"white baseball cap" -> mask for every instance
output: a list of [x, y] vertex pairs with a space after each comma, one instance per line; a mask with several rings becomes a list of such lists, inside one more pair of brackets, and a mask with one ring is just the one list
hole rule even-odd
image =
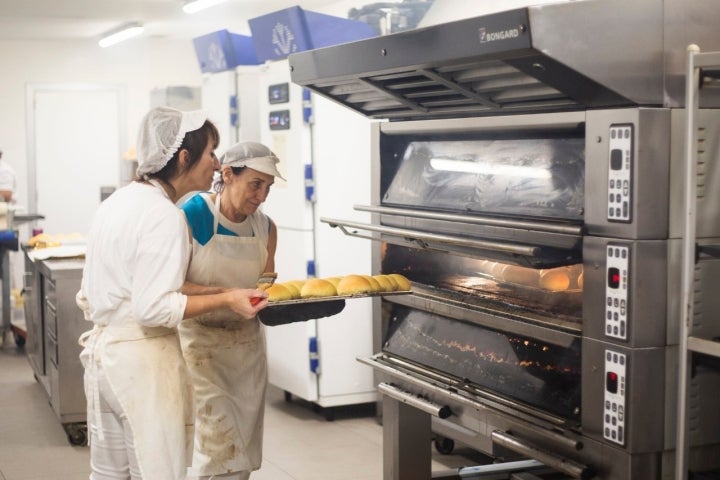
[[142, 120], [137, 143], [137, 155], [138, 167], [136, 172], [139, 177], [160, 171], [168, 162], [180, 147], [187, 133], [201, 128], [208, 117], [208, 112], [201, 110], [189, 111], [185, 112], [169, 107], [156, 107], [149, 111]]
[[240, 167], [247, 167], [285, 180], [277, 168], [279, 160], [275, 154], [267, 147], [260, 143], [248, 141], [238, 143], [229, 148], [220, 159], [221, 166]]

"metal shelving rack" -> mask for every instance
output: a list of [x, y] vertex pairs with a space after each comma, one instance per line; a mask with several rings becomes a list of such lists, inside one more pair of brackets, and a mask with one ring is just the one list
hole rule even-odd
[[684, 182], [684, 228], [682, 242], [681, 301], [682, 310], [680, 320], [679, 342], [678, 395], [676, 426], [676, 451], [675, 480], [685, 480], [688, 475], [688, 454], [689, 450], [688, 431], [688, 387], [692, 355], [697, 353], [720, 358], [720, 340], [693, 336], [692, 325], [694, 313], [695, 274], [696, 264], [702, 254], [720, 259], [720, 245], [698, 246], [696, 241], [697, 163], [698, 151], [696, 117], [699, 106], [699, 93], [704, 86], [714, 82], [708, 80], [717, 79], [717, 73], [720, 66], [720, 52], [701, 53], [699, 47], [693, 44], [687, 47], [686, 94], [685, 102], [686, 114]]

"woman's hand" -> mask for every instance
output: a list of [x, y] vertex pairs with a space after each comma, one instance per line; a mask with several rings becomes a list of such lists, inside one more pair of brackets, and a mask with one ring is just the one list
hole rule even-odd
[[266, 307], [268, 303], [267, 294], [264, 290], [256, 289], [232, 289], [222, 294], [227, 296], [228, 308], [229, 308], [246, 319], [250, 319], [255, 317], [259, 311]]

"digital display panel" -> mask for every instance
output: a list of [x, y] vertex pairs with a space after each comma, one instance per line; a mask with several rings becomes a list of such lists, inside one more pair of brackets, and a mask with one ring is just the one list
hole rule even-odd
[[289, 87], [288, 83], [278, 84], [268, 86], [268, 102], [271, 104], [287, 103], [289, 100]]

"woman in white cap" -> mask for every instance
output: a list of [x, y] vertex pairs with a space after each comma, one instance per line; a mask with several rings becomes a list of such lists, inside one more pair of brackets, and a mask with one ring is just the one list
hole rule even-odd
[[253, 289], [195, 287], [193, 296], [182, 293], [191, 253], [189, 230], [184, 216], [174, 203], [189, 192], [208, 189], [219, 164], [214, 152], [219, 140], [217, 130], [202, 111], [184, 112], [161, 106], [150, 111], [143, 119], [138, 139], [138, 179], [115, 192], [100, 206], [91, 227], [81, 288], [76, 298], [87, 319], [96, 325], [80, 339], [85, 348], [80, 356], [84, 364], [91, 456], [91, 480], [112, 479], [178, 480], [186, 478], [192, 425], [192, 389], [178, 340], [177, 327], [185, 319], [219, 309], [227, 309], [236, 313], [234, 319], [239, 322], [254, 318], [267, 303], [264, 298], [254, 307], [250, 298], [267, 296], [261, 290]]
[[[192, 378], [195, 395], [195, 436], [192, 466], [189, 471], [189, 478], [247, 480], [252, 471], [260, 468], [262, 457], [263, 418], [267, 376], [266, 348], [263, 328], [257, 319], [250, 322], [236, 322], [232, 312], [217, 311], [198, 316], [183, 323], [179, 328], [182, 349]], [[183, 205], [193, 235], [193, 256], [187, 279], [196, 284], [225, 286], [238, 284], [248, 288], [254, 286], [263, 272], [275, 272], [274, 257], [277, 239], [276, 225], [258, 209], [266, 199], [276, 177], [282, 178], [277, 168], [278, 159], [270, 149], [260, 143], [244, 142], [231, 146], [221, 159], [220, 176], [215, 184], [216, 193], [198, 193]]]

